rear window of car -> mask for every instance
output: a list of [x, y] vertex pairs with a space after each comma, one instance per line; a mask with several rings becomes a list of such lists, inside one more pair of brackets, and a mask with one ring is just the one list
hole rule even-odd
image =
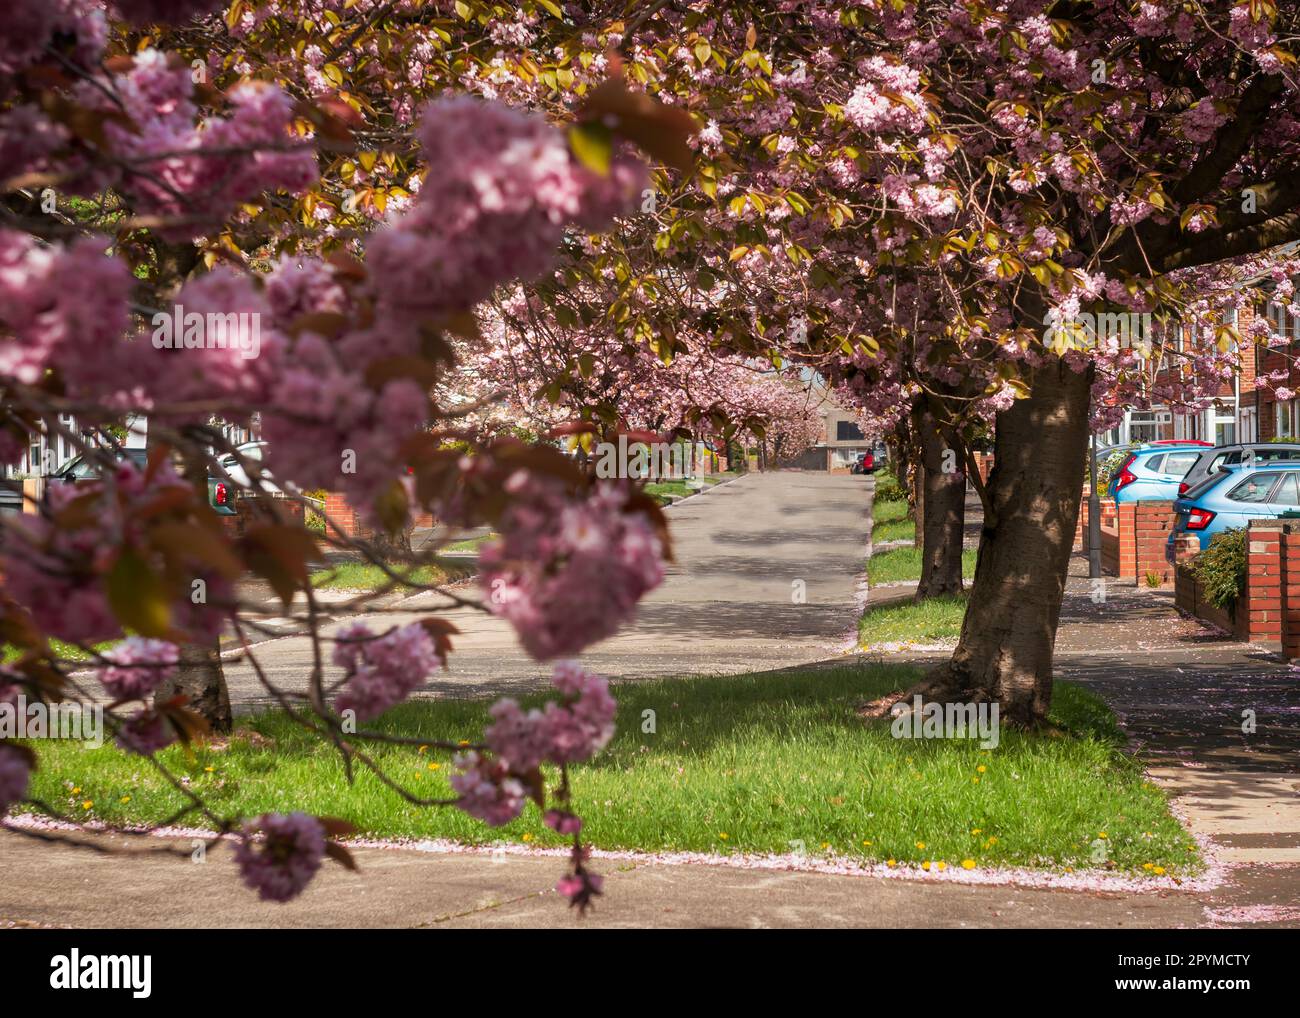
[[1212, 473], [1193, 484], [1181, 497], [1188, 499], [1196, 499], [1224, 481], [1226, 475], [1221, 473]]
[[1153, 472], [1162, 472], [1162, 464], [1165, 458], [1165, 454], [1160, 454], [1148, 458], [1142, 461], [1144, 467]]
[[1269, 493], [1277, 479], [1277, 475], [1257, 475], [1245, 479], [1227, 493], [1227, 498], [1232, 501], [1248, 503], [1261, 503], [1267, 501]]
[[1183, 476], [1188, 472], [1198, 459], [1200, 454], [1193, 452], [1183, 452], [1181, 453], [1172, 453], [1166, 456], [1163, 472]]
[[1276, 490], [1269, 499], [1270, 503], [1293, 505], [1300, 505], [1300, 475], [1289, 471], [1283, 477]]
[[1253, 450], [1256, 461], [1267, 462], [1295, 460], [1300, 460], [1300, 449], [1274, 448]]

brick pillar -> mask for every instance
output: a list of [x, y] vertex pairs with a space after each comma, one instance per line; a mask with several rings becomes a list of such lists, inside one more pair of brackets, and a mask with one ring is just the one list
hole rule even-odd
[[1134, 525], [1135, 577], [1138, 585], [1146, 585], [1148, 571], [1160, 577], [1160, 586], [1169, 583], [1173, 579], [1172, 564], [1167, 561], [1166, 553], [1168, 536], [1173, 524], [1173, 505], [1171, 501], [1143, 501], [1135, 504]]
[[1300, 658], [1300, 524], [1287, 522], [1283, 524], [1281, 554], [1282, 631], [1281, 636], [1283, 655], [1289, 660]]
[[1246, 640], [1278, 644], [1282, 638], [1281, 612], [1282, 608], [1282, 564], [1281, 553], [1282, 523], [1271, 520], [1251, 520], [1248, 525], [1247, 588], [1237, 607], [1237, 633]]
[[1116, 518], [1119, 540], [1117, 570], [1116, 575], [1121, 578], [1137, 577], [1137, 551], [1136, 540], [1137, 528], [1136, 524], [1138, 503], [1121, 503], [1116, 506]]
[[[327, 491], [325, 501], [325, 512], [334, 525], [328, 527], [328, 536], [335, 537], [341, 536], [365, 539], [371, 537], [371, 530], [360, 519], [356, 510], [342, 493]], [[337, 526], [338, 532], [333, 527]]]

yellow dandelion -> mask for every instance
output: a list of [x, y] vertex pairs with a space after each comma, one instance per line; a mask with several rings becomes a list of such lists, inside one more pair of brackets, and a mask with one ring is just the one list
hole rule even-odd
[[719, 838], [723, 840], [727, 840], [729, 836], [726, 832], [720, 832], [718, 835]]
[[428, 769], [432, 771], [440, 770], [441, 764], [436, 762], [428, 763]]
[[824, 850], [831, 848], [831, 844], [828, 842], [823, 842], [820, 847]]
[[1143, 864], [1143, 869], [1149, 871], [1153, 869], [1153, 864], [1148, 862]]
[[94, 804], [92, 800], [85, 800], [82, 804], [83, 810], [90, 810]]
[[945, 861], [940, 860], [937, 865], [938, 870], [942, 872], [948, 867]]
[[466, 747], [470, 745], [469, 740], [459, 740], [458, 745], [462, 747]]
[[125, 795], [120, 798], [120, 802], [123, 804], [129, 803], [131, 800], [131, 796]]
[[529, 842], [533, 839], [533, 835], [530, 833], [525, 833], [522, 837], [523, 842]]
[[1107, 839], [1108, 836], [1106, 832], [1098, 832], [1098, 838], [1103, 839]]
[[914, 846], [919, 850], [924, 850], [926, 847], [926, 843], [922, 841], [917, 841]]
[[980, 783], [980, 778], [976, 776], [977, 777], [972, 777], [972, 783], [976, 784]]
[[870, 846], [873, 844], [871, 840], [863, 840], [862, 844], [865, 846]]
[[896, 867], [898, 862], [892, 858], [891, 858], [886, 861], [886, 865], [891, 868]]
[[211, 766], [204, 767], [205, 773], [214, 773], [215, 768]]
[[1164, 867], [1160, 866], [1154, 866], [1153, 872], [1157, 875], [1162, 875], [1166, 872]]
[[928, 860], [922, 862], [921, 867], [924, 871], [929, 871], [931, 867], [931, 862]]
[[986, 766], [981, 764], [981, 765], [977, 766], [977, 772], [981, 774], [985, 773], [987, 769]]
[[72, 795], [78, 794], [81, 790], [80, 786], [74, 786], [71, 790]]
[[971, 835], [979, 835], [983, 832], [981, 828], [975, 828], [971, 830]]
[[976, 864], [975, 860], [969, 858], [962, 860], [961, 865], [964, 870], [971, 870], [975, 868]]

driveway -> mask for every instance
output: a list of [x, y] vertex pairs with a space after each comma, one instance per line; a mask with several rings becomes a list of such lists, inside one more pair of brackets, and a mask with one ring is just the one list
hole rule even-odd
[[[748, 474], [705, 491], [666, 509], [676, 556], [664, 583], [641, 603], [636, 622], [583, 654], [584, 663], [613, 679], [736, 673], [772, 669], [822, 660], [852, 648], [856, 631], [857, 600], [863, 580], [873, 481], [867, 477], [788, 471]], [[550, 670], [530, 660], [519, 648], [509, 625], [496, 618], [468, 608], [442, 612], [461, 629], [447, 669], [425, 688], [426, 695], [461, 696], [514, 691], [538, 684]], [[306, 637], [288, 636], [259, 645], [255, 651], [266, 673], [286, 689], [301, 688], [311, 667], [311, 644]], [[247, 662], [227, 661], [226, 674], [234, 709], [245, 712], [271, 703]], [[424, 593], [373, 619], [375, 627], [412, 621], [446, 600]]]

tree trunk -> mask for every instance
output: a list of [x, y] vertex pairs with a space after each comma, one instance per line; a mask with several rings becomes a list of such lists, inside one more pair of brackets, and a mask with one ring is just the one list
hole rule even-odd
[[215, 733], [229, 733], [232, 728], [231, 706], [219, 651], [219, 636], [210, 641], [182, 644], [179, 649], [179, 664], [175, 677], [161, 685], [155, 693], [154, 704], [158, 705], [181, 693], [187, 697], [187, 707], [204, 718]]
[[958, 645], [950, 661], [936, 670], [914, 691], [934, 699], [967, 702], [998, 700], [1001, 719], [1027, 727], [1042, 721], [1051, 706], [1053, 649], [1081, 496], [1088, 431], [1088, 414], [1092, 371], [1074, 372], [1052, 357], [1035, 372], [1029, 396], [997, 416], [994, 467], [988, 483], [989, 500], [974, 579]]
[[921, 399], [913, 406], [912, 416], [914, 433], [921, 450], [919, 461], [924, 469], [918, 471], [921, 492], [916, 532], [922, 551], [921, 576], [915, 596], [917, 602], [933, 596], [959, 594], [962, 590], [962, 555], [966, 485], [964, 469], [958, 450], [951, 450], [941, 434], [938, 423], [925, 400]]

